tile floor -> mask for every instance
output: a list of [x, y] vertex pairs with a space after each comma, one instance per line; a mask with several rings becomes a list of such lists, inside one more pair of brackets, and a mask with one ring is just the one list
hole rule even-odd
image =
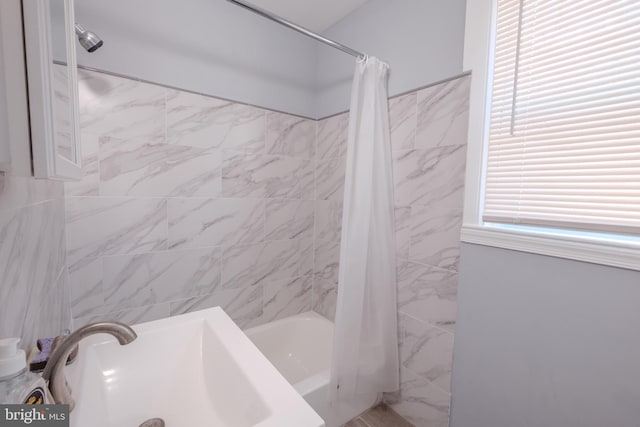
[[369, 410], [361, 415], [348, 423], [343, 427], [415, 427], [387, 406], [383, 404], [381, 404]]

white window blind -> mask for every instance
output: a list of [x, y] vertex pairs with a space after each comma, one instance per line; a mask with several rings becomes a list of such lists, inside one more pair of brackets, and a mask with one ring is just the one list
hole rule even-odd
[[483, 220], [487, 222], [507, 223], [568, 228], [589, 231], [640, 234], [640, 0], [498, 0], [494, 71]]

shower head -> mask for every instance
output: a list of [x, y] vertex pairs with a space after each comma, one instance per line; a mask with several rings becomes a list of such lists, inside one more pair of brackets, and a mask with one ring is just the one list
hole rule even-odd
[[76, 22], [75, 27], [75, 31], [78, 37], [79, 42], [84, 49], [91, 53], [97, 50], [103, 45], [103, 41], [94, 33], [87, 30]]

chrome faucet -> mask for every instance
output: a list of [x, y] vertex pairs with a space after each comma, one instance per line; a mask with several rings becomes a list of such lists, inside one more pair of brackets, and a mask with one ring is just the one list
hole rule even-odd
[[58, 347], [51, 354], [42, 375], [43, 379], [48, 382], [48, 386], [55, 403], [60, 404], [68, 404], [70, 412], [74, 408], [75, 404], [67, 385], [64, 373], [64, 367], [69, 355], [77, 344], [83, 339], [89, 336], [100, 333], [106, 333], [115, 337], [121, 345], [129, 344], [137, 338], [136, 333], [128, 326], [122, 323], [116, 322], [100, 322], [98, 323], [90, 324], [78, 329], [62, 340]]

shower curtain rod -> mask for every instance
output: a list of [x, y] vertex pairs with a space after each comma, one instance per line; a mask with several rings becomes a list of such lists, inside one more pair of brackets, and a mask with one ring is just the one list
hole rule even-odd
[[367, 55], [361, 52], [357, 51], [339, 43], [324, 37], [307, 29], [278, 16], [268, 11], [241, 0], [227, 0], [227, 1], [268, 19], [294, 30], [334, 48], [338, 49], [346, 53], [355, 57], [366, 57]]

